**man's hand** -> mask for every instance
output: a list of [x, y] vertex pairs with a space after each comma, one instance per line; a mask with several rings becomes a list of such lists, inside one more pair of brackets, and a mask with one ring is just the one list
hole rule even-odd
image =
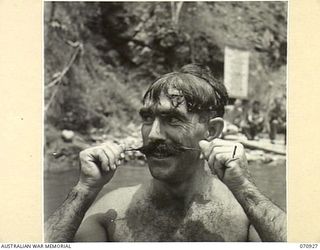
[[243, 186], [249, 181], [250, 177], [247, 166], [248, 165], [243, 145], [238, 143], [231, 142], [219, 139], [215, 139], [210, 142], [203, 140], [198, 143], [202, 151], [203, 156], [207, 161], [210, 168], [213, 173], [217, 174], [220, 180], [224, 182], [228, 187], [232, 191], [237, 189], [241, 186]]
[[104, 143], [104, 144], [83, 150], [79, 153], [81, 171], [78, 185], [82, 187], [92, 189], [96, 189], [100, 190], [103, 186], [111, 180], [117, 168], [121, 163], [124, 156], [124, 147], [113, 143]]
[[119, 166], [124, 155], [123, 153], [124, 147], [111, 143], [106, 143], [99, 146], [86, 149], [79, 154], [81, 171], [79, 182], [70, 192], [67, 198], [64, 202], [45, 223], [45, 242], [65, 242], [72, 241], [77, 230], [86, 212], [103, 186], [110, 181], [114, 174], [117, 166]]
[[203, 140], [198, 143], [202, 151], [203, 156], [208, 162], [210, 169], [227, 185], [244, 210], [251, 223], [257, 231], [260, 237], [264, 241], [286, 241], [286, 214], [278, 207], [267, 198], [261, 194], [257, 187], [253, 184], [250, 178], [247, 166], [247, 162], [244, 150], [242, 144], [226, 141], [219, 139], [215, 139], [210, 142]]

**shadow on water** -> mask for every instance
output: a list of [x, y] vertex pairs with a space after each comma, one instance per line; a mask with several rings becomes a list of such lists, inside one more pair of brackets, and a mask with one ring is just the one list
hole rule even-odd
[[[253, 163], [248, 166], [256, 184], [261, 192], [283, 209], [286, 210], [286, 172], [285, 161], [282, 161], [276, 164], [271, 164]], [[45, 220], [61, 205], [71, 188], [77, 183], [79, 174], [78, 170], [70, 170], [70, 171], [58, 173], [45, 173], [44, 178], [44, 216]], [[120, 187], [129, 186], [133, 186], [146, 181], [151, 178], [148, 168], [139, 166], [123, 166], [117, 170], [116, 174], [109, 184], [105, 186], [99, 194], [98, 198], [108, 192]]]

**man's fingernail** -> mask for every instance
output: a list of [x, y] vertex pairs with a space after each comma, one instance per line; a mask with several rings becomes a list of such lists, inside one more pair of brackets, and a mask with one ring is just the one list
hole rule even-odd
[[122, 152], [120, 155], [121, 158], [124, 158], [125, 156], [124, 152], [123, 154]]
[[203, 160], [201, 159], [203, 159], [203, 154], [201, 152], [199, 159]]

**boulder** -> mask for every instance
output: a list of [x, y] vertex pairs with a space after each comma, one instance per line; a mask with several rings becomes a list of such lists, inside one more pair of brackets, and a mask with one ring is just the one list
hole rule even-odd
[[61, 133], [61, 135], [62, 139], [66, 142], [72, 142], [73, 139], [75, 134], [74, 133], [72, 130], [63, 130]]

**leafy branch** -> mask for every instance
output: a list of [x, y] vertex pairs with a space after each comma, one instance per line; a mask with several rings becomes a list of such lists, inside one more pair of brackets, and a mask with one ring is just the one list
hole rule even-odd
[[68, 44], [73, 47], [76, 48], [71, 56], [69, 61], [65, 68], [55, 77], [55, 79], [45, 86], [45, 89], [52, 88], [50, 87], [56, 86], [56, 87], [51, 95], [51, 96], [46, 106], [45, 107], [45, 111], [47, 111], [48, 110], [56, 95], [58, 91], [59, 86], [61, 83], [63, 78], [70, 69], [73, 64], [75, 61], [80, 51], [81, 52], [83, 50], [83, 46], [82, 43], [78, 42], [79, 41], [75, 42], [68, 41]]

